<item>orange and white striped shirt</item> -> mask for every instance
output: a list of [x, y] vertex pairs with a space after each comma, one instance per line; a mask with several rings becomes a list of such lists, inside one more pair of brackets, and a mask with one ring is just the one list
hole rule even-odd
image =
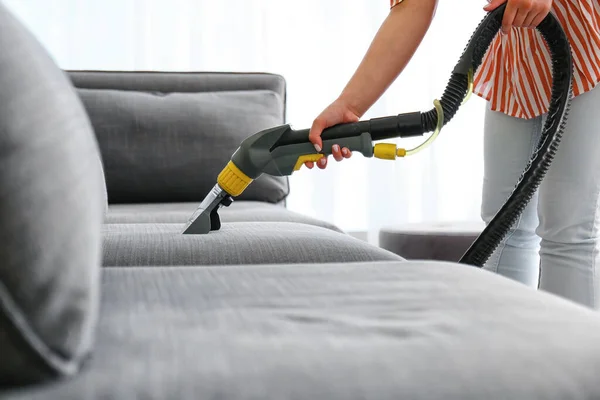
[[[537, 30], [521, 28], [513, 28], [509, 34], [496, 36], [483, 60], [482, 64], [474, 76], [474, 93], [490, 102], [492, 110], [501, 112], [515, 117], [527, 119], [538, 117], [548, 111], [552, 85], [551, 60], [547, 46]], [[552, 12], [561, 24], [567, 35], [572, 49], [573, 65], [573, 95], [577, 96], [594, 88], [600, 81], [600, 3], [596, 0], [553, 0]], [[390, 0], [390, 8], [400, 4], [404, 0]]]

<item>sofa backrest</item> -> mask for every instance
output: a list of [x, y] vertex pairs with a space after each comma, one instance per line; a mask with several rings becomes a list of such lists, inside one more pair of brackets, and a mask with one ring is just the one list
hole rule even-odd
[[[247, 137], [264, 129], [285, 123], [286, 83], [282, 76], [266, 73], [172, 72], [67, 71], [87, 110], [97, 136], [104, 164], [109, 203], [200, 202], [215, 184], [217, 176], [242, 141]], [[250, 200], [283, 203], [289, 192], [288, 178], [263, 175], [235, 200]]]

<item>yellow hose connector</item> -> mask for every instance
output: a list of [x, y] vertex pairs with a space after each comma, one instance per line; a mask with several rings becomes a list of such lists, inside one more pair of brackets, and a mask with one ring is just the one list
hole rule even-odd
[[374, 157], [379, 159], [390, 160], [394, 160], [398, 157], [404, 157], [406, 154], [406, 150], [402, 148], [397, 148], [396, 144], [388, 143], [379, 143], [374, 146], [373, 153]]
[[239, 196], [250, 184], [253, 180], [245, 174], [231, 161], [225, 167], [218, 176], [217, 182], [222, 189], [234, 197]]
[[396, 158], [396, 154], [397, 148], [395, 144], [387, 143], [379, 143], [374, 146], [374, 157], [381, 159], [389, 160], [393, 160]]

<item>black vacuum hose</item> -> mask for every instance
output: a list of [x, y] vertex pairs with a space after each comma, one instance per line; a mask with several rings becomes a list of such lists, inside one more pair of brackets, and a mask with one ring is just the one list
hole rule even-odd
[[[541, 183], [555, 156], [565, 127], [572, 94], [572, 62], [570, 45], [562, 27], [553, 14], [549, 14], [537, 28], [548, 45], [552, 61], [552, 73], [553, 79], [552, 92], [548, 114], [539, 142], [529, 162], [508, 199], [459, 261], [461, 263], [482, 267], [515, 224]], [[487, 14], [473, 35], [453, 73], [440, 101], [444, 112], [444, 124], [448, 123], [455, 115], [469, 90], [469, 73], [477, 71], [494, 38], [500, 30], [506, 4]], [[423, 132], [431, 132], [436, 128], [438, 118], [436, 108], [420, 115]]]
[[[549, 13], [537, 28], [548, 46], [551, 56], [553, 82], [548, 114], [539, 142], [529, 162], [508, 199], [461, 259], [460, 263], [482, 267], [515, 224], [542, 181], [557, 151], [565, 126], [572, 93], [572, 61], [570, 45], [562, 26], [553, 14]], [[462, 104], [470, 89], [470, 77], [478, 70], [486, 53], [495, 37], [500, 31], [506, 5], [504, 4], [486, 15], [475, 31], [454, 70], [440, 101], [443, 112], [443, 124], [450, 122]], [[437, 108], [423, 113], [417, 112], [333, 126], [324, 130], [321, 136], [323, 140], [334, 140], [357, 136], [364, 132], [369, 132], [373, 141], [390, 138], [416, 136], [436, 130], [438, 123]], [[306, 142], [309, 129], [296, 131], [290, 130], [272, 145], [271, 152], [275, 147]]]

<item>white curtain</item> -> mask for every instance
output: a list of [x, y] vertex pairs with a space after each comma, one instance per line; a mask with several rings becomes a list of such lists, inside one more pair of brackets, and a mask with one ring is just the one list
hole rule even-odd
[[[288, 82], [288, 121], [296, 128], [308, 128], [316, 115], [336, 97], [356, 68], [374, 35], [389, 11], [389, 0], [101, 0], [4, 0], [5, 4], [32, 30], [63, 69], [191, 71], [264, 71], [282, 74]], [[358, 154], [351, 159], [340, 163], [331, 162], [327, 170], [302, 170], [291, 177], [292, 192], [289, 201], [289, 209], [332, 222], [348, 231], [367, 232], [370, 241], [375, 243], [380, 227], [418, 222], [479, 221], [482, 172], [482, 137], [484, 101], [473, 96], [430, 148], [412, 157], [391, 161], [367, 159]], [[431, 30], [407, 69], [384, 96], [374, 105], [365, 118], [398, 114], [404, 112], [430, 110], [434, 99], [441, 97], [451, 71], [475, 28], [484, 15], [484, 1], [460, 0], [441, 0]], [[425, 138], [394, 141], [410, 148]]]

